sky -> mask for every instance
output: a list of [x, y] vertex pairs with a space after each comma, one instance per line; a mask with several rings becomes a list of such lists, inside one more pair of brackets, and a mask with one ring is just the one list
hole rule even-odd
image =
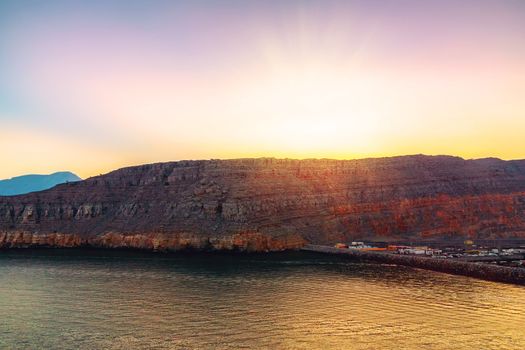
[[495, 157], [506, 159], [525, 159], [525, 0], [350, 0], [344, 1], [158, 0], [46, 0], [0, 0], [0, 179], [25, 174], [70, 170], [84, 178], [131, 165], [171, 160], [250, 157], [325, 158], [345, 159], [413, 154], [447, 154], [470, 158]]

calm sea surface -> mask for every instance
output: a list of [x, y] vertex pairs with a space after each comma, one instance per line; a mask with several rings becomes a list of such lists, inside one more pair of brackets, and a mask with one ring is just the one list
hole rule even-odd
[[0, 349], [231, 349], [254, 348], [281, 349], [525, 349], [525, 288], [397, 266], [358, 263], [338, 258], [299, 253], [236, 256], [224, 255], [167, 255], [132, 252], [88, 251], [23, 250], [19, 251], [0, 251]]

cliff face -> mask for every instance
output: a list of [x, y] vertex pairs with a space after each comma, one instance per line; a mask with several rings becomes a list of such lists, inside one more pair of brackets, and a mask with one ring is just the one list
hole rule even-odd
[[35, 245], [68, 246], [88, 245], [114, 247], [125, 246], [164, 249], [196, 248], [203, 249], [273, 250], [298, 247], [306, 242], [321, 243], [357, 239], [436, 239], [467, 236], [475, 238], [525, 237], [525, 161], [503, 161], [496, 159], [464, 160], [458, 157], [436, 156], [413, 156], [343, 161], [320, 160], [249, 159], [169, 162], [126, 168], [78, 182], [63, 184], [42, 192], [10, 197], [0, 197], [0, 246], [28, 246]]

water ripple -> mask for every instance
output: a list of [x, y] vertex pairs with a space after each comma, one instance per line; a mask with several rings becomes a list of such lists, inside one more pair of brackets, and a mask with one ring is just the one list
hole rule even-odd
[[18, 251], [0, 253], [0, 349], [29, 349], [42, 348], [65, 349], [348, 349], [525, 349], [525, 288], [391, 265], [357, 263], [342, 259], [295, 253], [264, 256], [190, 255], [156, 255], [141, 253], [107, 252], [90, 252]]

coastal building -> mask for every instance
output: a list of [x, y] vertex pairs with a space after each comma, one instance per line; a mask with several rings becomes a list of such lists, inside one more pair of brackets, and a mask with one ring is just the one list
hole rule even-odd
[[442, 254], [442, 250], [438, 249], [435, 249], [427, 247], [404, 247], [402, 248], [398, 248], [397, 251], [399, 254], [412, 255], [424, 255], [431, 256], [438, 255]]

